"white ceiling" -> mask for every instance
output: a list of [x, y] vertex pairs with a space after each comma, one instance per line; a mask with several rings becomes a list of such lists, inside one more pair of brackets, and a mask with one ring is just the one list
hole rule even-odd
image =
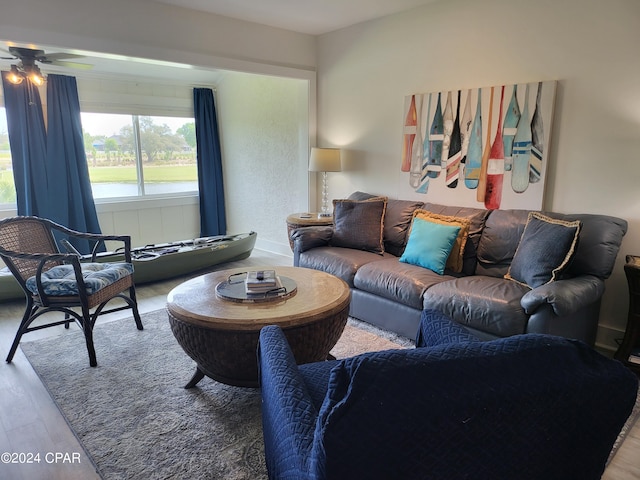
[[439, 0], [153, 0], [153, 1], [216, 14], [308, 34], [319, 35], [362, 22], [432, 3]]

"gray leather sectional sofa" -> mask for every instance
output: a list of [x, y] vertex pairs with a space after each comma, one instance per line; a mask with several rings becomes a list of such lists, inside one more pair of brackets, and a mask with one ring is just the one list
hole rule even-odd
[[[524, 333], [542, 333], [560, 335], [594, 344], [599, 317], [600, 303], [605, 287], [604, 281], [611, 273], [628, 223], [624, 220], [606, 215], [543, 213], [550, 218], [581, 223], [571, 261], [556, 279], [535, 288], [505, 278], [521, 240], [529, 217], [529, 210], [488, 210], [403, 200], [387, 199], [383, 220], [384, 254], [332, 245], [333, 227], [306, 227], [293, 230], [290, 234], [294, 244], [294, 265], [326, 271], [343, 279], [352, 290], [350, 316], [410, 338], [415, 338], [423, 309], [437, 309], [468, 328], [481, 338], [490, 339]], [[469, 220], [468, 237], [464, 249], [462, 271], [457, 273], [447, 269], [442, 275], [423, 267], [398, 261], [407, 243], [414, 212], [418, 209]], [[368, 193], [356, 192], [349, 199], [360, 201], [373, 198]], [[542, 258], [548, 253], [542, 250], [539, 254]]]

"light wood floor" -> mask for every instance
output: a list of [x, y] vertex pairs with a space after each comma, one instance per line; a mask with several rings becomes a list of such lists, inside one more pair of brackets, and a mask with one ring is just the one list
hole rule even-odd
[[[19, 348], [11, 364], [0, 362], [0, 456], [5, 452], [20, 454], [40, 453], [40, 463], [24, 464], [7, 464], [0, 461], [0, 479], [16, 480], [91, 480], [99, 478], [93, 466], [21, 350]], [[633, 429], [603, 476], [607, 480], [640, 480], [640, 422]], [[17, 329], [23, 310], [23, 301], [0, 304], [0, 360], [5, 358]], [[138, 286], [139, 309], [141, 313], [148, 312], [164, 308], [167, 294], [173, 287], [184, 281], [187, 276], [149, 285]], [[253, 267], [269, 265], [292, 265], [292, 258], [254, 250], [250, 258], [239, 262], [233, 262], [218, 266], [217, 269], [240, 267]], [[61, 326], [33, 332], [22, 338], [26, 341], [47, 336], [68, 334]], [[127, 316], [128, 312], [111, 314], [99, 320], [95, 332], [96, 337], [100, 335], [99, 323]], [[79, 462], [69, 463], [55, 462], [55, 454], [67, 454], [70, 461], [79, 456]], [[117, 391], [112, 399], [117, 402]]]

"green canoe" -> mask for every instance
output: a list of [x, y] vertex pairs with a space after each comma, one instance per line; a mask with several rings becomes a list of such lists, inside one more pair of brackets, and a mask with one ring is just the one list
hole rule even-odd
[[[132, 249], [132, 253], [134, 268], [134, 279], [137, 284], [147, 283], [205, 270], [218, 264], [244, 259], [249, 257], [254, 247], [257, 235], [255, 231], [241, 234], [201, 238], [176, 242], [150, 245]], [[24, 293], [17, 282], [7, 268], [2, 268], [0, 272], [0, 302], [24, 298]], [[100, 254], [97, 261], [104, 262], [116, 262], [124, 260], [124, 255], [117, 251]]]

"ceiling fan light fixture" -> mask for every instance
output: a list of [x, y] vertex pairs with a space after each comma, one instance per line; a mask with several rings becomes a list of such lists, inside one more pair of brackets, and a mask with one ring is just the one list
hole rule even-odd
[[16, 65], [12, 65], [10, 71], [7, 76], [7, 80], [11, 83], [15, 85], [21, 84], [24, 79], [24, 78], [20, 71], [18, 70]]
[[34, 65], [28, 75], [29, 80], [35, 85], [37, 86], [41, 86], [45, 83], [45, 79], [37, 65]]

